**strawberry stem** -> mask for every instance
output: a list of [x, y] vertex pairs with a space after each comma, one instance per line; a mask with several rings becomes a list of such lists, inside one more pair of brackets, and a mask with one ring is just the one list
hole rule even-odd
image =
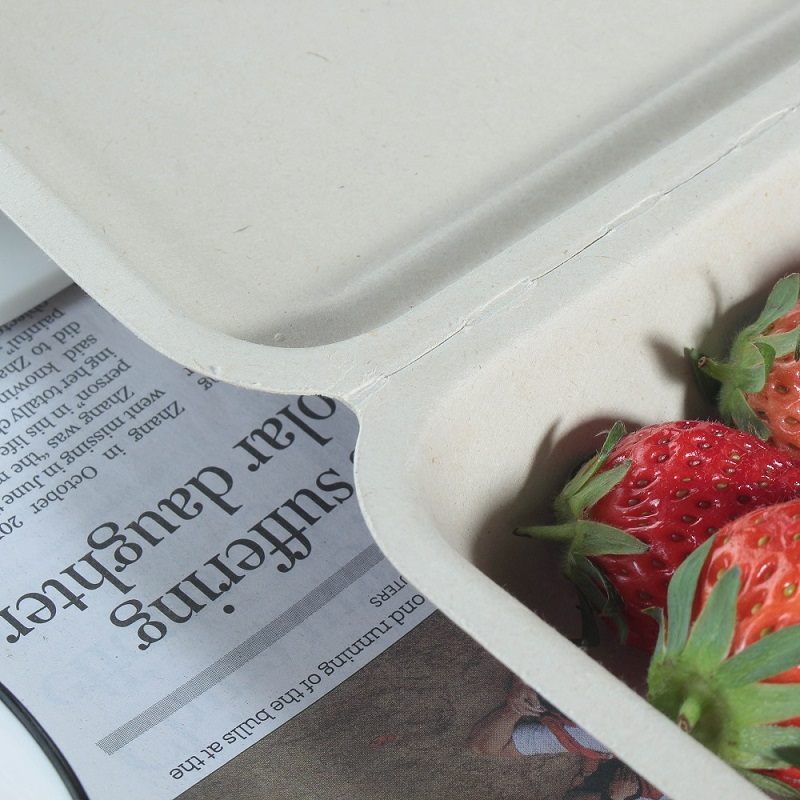
[[778, 280], [774, 286], [759, 317], [737, 335], [733, 342], [727, 359], [717, 360], [695, 350], [690, 351], [690, 357], [700, 388], [716, 402], [724, 421], [765, 440], [770, 436], [769, 428], [748, 405], [746, 394], [756, 394], [765, 388], [774, 359], [793, 354], [796, 361], [800, 359], [800, 326], [781, 334], [767, 334], [769, 327], [795, 308], [800, 298], [800, 274], [793, 273]]
[[800, 686], [792, 684], [761, 683], [763, 679], [773, 677], [800, 663], [800, 625], [789, 626], [767, 635], [754, 644], [731, 656], [730, 651], [736, 619], [736, 608], [740, 582], [739, 566], [735, 566], [726, 571], [715, 585], [693, 624], [691, 620], [700, 574], [715, 537], [711, 537], [676, 570], [669, 586], [666, 616], [660, 614], [659, 642], [648, 669], [648, 700], [687, 732], [738, 770], [756, 785], [787, 797], [800, 798], [800, 793], [773, 777], [761, 773], [788, 768], [800, 749], [800, 729], [783, 723], [795, 719], [800, 713]]
[[692, 733], [697, 725], [702, 713], [702, 705], [696, 695], [690, 695], [681, 706], [678, 713], [678, 723], [681, 729], [688, 733]]
[[615, 422], [598, 452], [582, 466], [557, 496], [553, 505], [556, 524], [522, 526], [513, 531], [517, 535], [562, 543], [564, 550], [562, 570], [565, 575], [600, 613], [612, 618], [624, 642], [627, 630], [621, 613], [622, 603], [613, 587], [586, 556], [642, 554], [648, 550], [648, 546], [637, 538], [618, 528], [588, 519], [587, 515], [592, 506], [621, 482], [632, 466], [630, 459], [623, 459], [609, 469], [603, 469], [616, 445], [626, 432], [622, 422]]

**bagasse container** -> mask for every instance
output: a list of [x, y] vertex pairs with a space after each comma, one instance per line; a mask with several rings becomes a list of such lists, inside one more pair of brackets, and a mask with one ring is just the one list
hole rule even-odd
[[597, 445], [596, 434], [618, 417], [631, 426], [701, 413], [682, 354], [686, 345], [709, 344], [711, 324], [727, 330], [759, 303], [774, 280], [800, 263], [800, 8], [793, 2], [612, 2], [599, 12], [595, 3], [247, 3], [23, 4], [1, 0], [0, 10], [0, 205], [66, 272], [146, 342], [188, 367], [237, 384], [273, 392], [330, 394], [354, 408], [361, 425], [355, 468], [363, 512], [378, 543], [405, 576], [482, 645], [674, 799], [763, 796], [645, 703], [641, 696], [643, 658], [606, 645], [590, 656], [568, 641], [578, 633], [573, 598], [559, 578], [551, 551], [510, 535], [513, 526], [541, 515], [570, 468]]

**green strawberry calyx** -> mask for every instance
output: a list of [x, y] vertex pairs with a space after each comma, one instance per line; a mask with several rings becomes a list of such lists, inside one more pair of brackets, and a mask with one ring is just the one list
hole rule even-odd
[[767, 441], [770, 435], [769, 429], [748, 404], [746, 394], [757, 394], [765, 388], [774, 359], [793, 354], [796, 361], [800, 359], [800, 326], [786, 333], [770, 334], [768, 329], [796, 306], [800, 297], [800, 274], [794, 273], [777, 280], [759, 317], [750, 325], [741, 330], [732, 343], [727, 360], [716, 360], [695, 350], [690, 351], [690, 356], [698, 382], [705, 393], [716, 403], [725, 422]]
[[740, 582], [740, 568], [734, 565], [720, 577], [695, 621], [691, 621], [699, 577], [705, 560], [714, 540], [713, 536], [688, 557], [675, 572], [669, 584], [666, 617], [659, 608], [650, 610], [659, 623], [659, 637], [648, 671], [648, 701], [683, 729], [763, 790], [785, 797], [800, 798], [800, 792], [767, 773], [800, 765], [800, 728], [781, 724], [800, 715], [800, 684], [763, 682], [800, 664], [800, 623], [764, 635], [759, 641], [730, 656], [730, 651], [736, 624], [736, 605]]
[[590, 606], [614, 621], [622, 640], [626, 639], [627, 628], [622, 615], [623, 603], [612, 583], [590, 560], [591, 556], [614, 555], [634, 555], [646, 552], [649, 547], [634, 536], [616, 527], [589, 519], [587, 515], [592, 506], [618, 484], [628, 472], [633, 462], [626, 458], [611, 468], [601, 471], [618, 442], [626, 433], [624, 425], [617, 421], [608, 433], [600, 449], [584, 464], [564, 487], [554, 501], [555, 524], [526, 526], [515, 529], [514, 534], [533, 538], [556, 541], [564, 546], [563, 572], [578, 589], [584, 611], [583, 599], [587, 600]]

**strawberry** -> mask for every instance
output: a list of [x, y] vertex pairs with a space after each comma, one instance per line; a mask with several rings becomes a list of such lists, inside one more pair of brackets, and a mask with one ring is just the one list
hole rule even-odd
[[626, 434], [623, 424], [616, 422], [598, 453], [568, 482], [553, 504], [557, 524], [529, 526], [517, 529], [518, 534], [562, 542], [566, 551], [562, 568], [589, 604], [613, 622], [621, 637], [640, 649], [653, 650], [658, 626], [645, 609], [665, 606], [668, 581], [681, 562], [714, 532], [748, 510], [800, 496], [800, 462], [748, 433], [714, 422], [690, 420], [654, 425]]
[[671, 581], [665, 619], [661, 618], [659, 640], [648, 671], [648, 701], [760, 787], [777, 795], [800, 798], [800, 588], [800, 499], [752, 511], [725, 526], [683, 562]]
[[800, 292], [800, 275], [795, 273], [784, 277], [776, 283], [761, 314], [756, 321], [739, 332], [732, 343], [727, 360], [715, 360], [694, 350], [691, 354], [699, 380], [717, 402], [723, 421], [750, 432], [785, 449], [800, 450], [800, 306], [797, 299]]

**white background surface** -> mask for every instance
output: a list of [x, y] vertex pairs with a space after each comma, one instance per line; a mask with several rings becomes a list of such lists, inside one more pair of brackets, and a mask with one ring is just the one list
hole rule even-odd
[[20, 314], [69, 285], [71, 281], [61, 269], [37, 247], [4, 215], [0, 212], [0, 306], [0, 325]]

